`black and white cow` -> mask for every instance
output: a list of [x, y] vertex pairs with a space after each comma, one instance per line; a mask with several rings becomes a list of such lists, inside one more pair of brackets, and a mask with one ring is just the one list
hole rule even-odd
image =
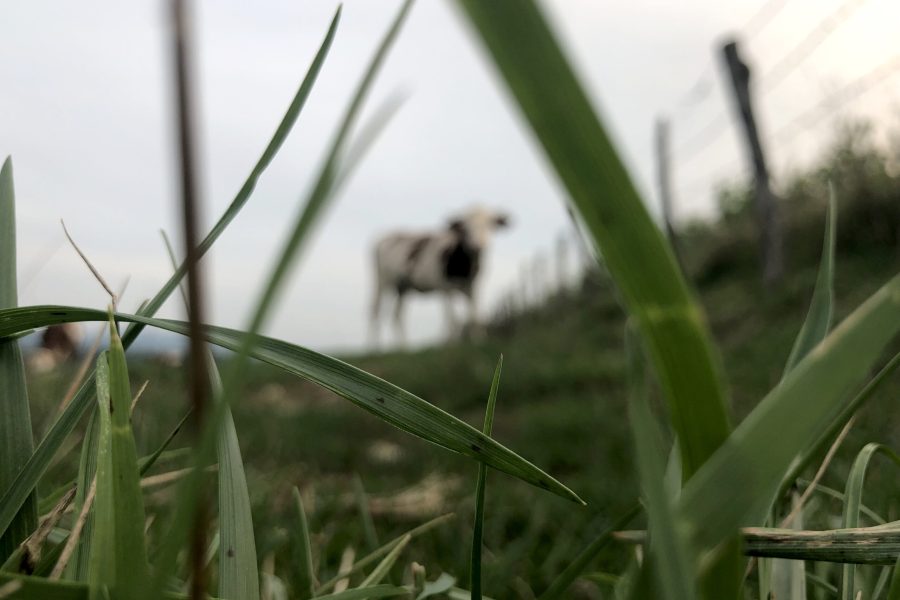
[[444, 230], [417, 233], [397, 232], [382, 237], [375, 245], [375, 291], [371, 311], [371, 343], [378, 345], [379, 322], [384, 295], [394, 296], [394, 323], [400, 343], [406, 342], [403, 321], [404, 300], [408, 292], [441, 292], [444, 298], [447, 322], [451, 335], [459, 335], [462, 331], [453, 313], [452, 300], [454, 292], [466, 297], [468, 308], [468, 322], [470, 326], [476, 324], [476, 310], [475, 287], [487, 246], [494, 231], [508, 225], [508, 216], [480, 207], [476, 207], [453, 219]]

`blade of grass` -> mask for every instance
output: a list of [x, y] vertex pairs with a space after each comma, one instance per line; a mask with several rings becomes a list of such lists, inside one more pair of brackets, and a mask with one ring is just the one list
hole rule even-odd
[[[472, 599], [481, 600], [481, 547], [484, 542], [484, 490], [487, 479], [487, 466], [483, 463], [478, 463], [478, 479], [475, 485], [475, 523], [472, 529], [472, 554], [470, 570], [471, 574], [470, 588], [472, 592]], [[500, 386], [500, 373], [503, 368], [503, 355], [501, 354], [494, 372], [494, 377], [491, 383], [491, 390], [488, 396], [488, 403], [487, 408], [484, 412], [484, 427], [482, 431], [487, 437], [491, 437], [491, 430], [494, 426], [494, 408], [497, 404], [497, 391]]]
[[[47, 468], [66, 438], [73, 430], [84, 413], [92, 406], [94, 397], [94, 374], [92, 373], [82, 385], [78, 392], [29, 457], [10, 486], [0, 486], [4, 493], [0, 497], [0, 534], [6, 532], [20, 508], [29, 500], [38, 480]], [[237, 215], [249, 199], [261, 176], [269, 166], [295, 124], [316, 80], [333, 40], [340, 14], [340, 7], [336, 12], [329, 29], [299, 88], [269, 143], [236, 196], [220, 218], [198, 247], [198, 256], [203, 256]], [[150, 316], [155, 314], [172, 293], [186, 273], [186, 265], [182, 264], [177, 271], [144, 307], [142, 314]], [[127, 349], [143, 329], [143, 324], [136, 324], [124, 333], [122, 342]]]
[[[479, 463], [479, 467], [476, 486], [475, 518], [473, 529], [473, 538], [470, 563], [470, 588], [473, 600], [481, 600], [482, 596], [482, 555], [485, 493], [487, 466], [483, 463]], [[500, 376], [502, 369], [503, 357], [501, 353], [496, 366], [491, 385], [484, 419], [483, 432], [485, 436], [491, 436], [495, 408]]]
[[848, 317], [773, 390], [760, 403], [737, 428], [728, 441], [685, 487], [679, 500], [679, 515], [689, 529], [698, 548], [713, 548], [738, 527], [762, 522], [787, 467], [800, 450], [815, 441], [841, 416], [850, 388], [860, 383], [885, 346], [900, 328], [900, 277], [895, 277]]
[[[22, 466], [33, 452], [34, 443], [23, 361], [18, 341], [13, 339], [0, 339], [0, 458], [0, 490], [8, 490], [21, 472]], [[15, 201], [12, 159], [7, 157], [0, 168], [0, 309], [17, 307], [17, 282]], [[37, 526], [37, 498], [32, 487], [10, 514], [7, 525], [0, 528], [0, 565], [4, 562]]]
[[[402, 389], [361, 370], [326, 355], [264, 336], [257, 336], [256, 344], [249, 355], [325, 387], [398, 428], [444, 448], [457, 452], [561, 497], [583, 504], [582, 500], [567, 487], [514, 452], [455, 417]], [[105, 318], [105, 314], [98, 310], [59, 306], [37, 306], [0, 311], [0, 337], [25, 329], [46, 325], [51, 322], [90, 321]], [[241, 349], [246, 333], [219, 327], [206, 327], [206, 339], [211, 343], [232, 350]], [[183, 322], [118, 313], [116, 319], [126, 322], [135, 321], [184, 335], [188, 330]]]
[[[681, 448], [683, 480], [689, 480], [730, 435], [729, 410], [720, 361], [698, 302], [692, 296], [669, 244], [651, 218], [606, 131], [534, 0], [458, 0], [480, 37], [539, 141], [603, 256], [603, 262], [614, 279], [630, 317], [634, 318], [668, 406], [670, 419]], [[740, 579], [740, 554], [734, 537], [732, 546], [722, 551], [703, 581], [703, 594], [718, 598], [729, 597]]]
[[625, 333], [629, 367], [629, 415], [635, 446], [637, 464], [651, 532], [649, 549], [650, 559], [644, 562], [644, 568], [652, 568], [662, 597], [668, 600], [692, 600], [697, 597], [689, 542], [684, 533], [678, 530], [672, 503], [665, 486], [664, 452], [660, 435], [649, 405], [649, 393], [642, 351], [635, 330], [630, 325]]
[[97, 483], [94, 511], [95, 516], [88, 579], [92, 586], [107, 586], [116, 596], [136, 598], [146, 591], [149, 575], [143, 527], [145, 518], [130, 411], [132, 398], [124, 350], [110, 311], [110, 348], [98, 358], [97, 379], [98, 412], [100, 416], [97, 462]]
[[320, 585], [315, 591], [315, 596], [324, 593], [333, 587], [341, 580], [360, 571], [391, 551], [408, 536], [412, 539], [452, 519], [456, 515], [449, 513], [437, 517], [413, 529], [385, 544], [377, 550], [355, 562], [352, 568], [345, 573], [340, 573], [331, 579]]
[[835, 251], [837, 204], [833, 186], [829, 184], [829, 194], [822, 253], [816, 282], [808, 314], [794, 343], [785, 368], [785, 376], [811, 351], [825, 338], [831, 328], [833, 312], [834, 292], [834, 255]]
[[[844, 495], [844, 505], [842, 517], [842, 528], [857, 528], [859, 524], [860, 510], [866, 473], [871, 459], [877, 454], [881, 454], [900, 467], [900, 457], [886, 446], [876, 443], [868, 443], [858, 454], [851, 468], [846, 485]], [[842, 570], [842, 578], [841, 595], [844, 600], [854, 600], [857, 591], [854, 585], [856, 574], [856, 566], [851, 564], [845, 564]]]
[[[249, 493], [235, 426], [230, 408], [226, 408], [225, 417], [220, 430], [217, 448], [218, 462], [218, 487], [220, 547], [219, 556], [219, 580], [218, 597], [231, 600], [259, 600], [259, 574]], [[213, 394], [217, 402], [222, 402], [221, 380], [211, 352], [208, 361]]]
[[365, 490], [361, 477], [357, 474], [354, 475], [354, 495], [363, 528], [364, 537], [368, 550], [372, 551], [376, 549], [380, 546], [369, 506], [368, 496]]
[[900, 554], [898, 554], [897, 562], [895, 562], [891, 579], [890, 585], [887, 596], [887, 600], [900, 600]]
[[311, 546], [307, 519], [303, 504], [302, 498], [298, 489], [294, 487], [292, 492], [298, 515], [296, 550], [297, 583], [295, 590], [298, 600], [308, 600], [314, 596], [314, 584], [316, 579], [313, 566]]
[[641, 506], [636, 504], [599, 534], [554, 580], [545, 592], [540, 596], [540, 600], [553, 600], [561, 597], [607, 545], [613, 540], [612, 534], [628, 525], [641, 511]]
[[407, 534], [401, 540], [385, 557], [362, 582], [359, 587], [366, 587], [380, 583], [385, 578], [404, 549], [412, 538]]
[[[78, 475], [76, 482], [76, 497], [73, 514], [80, 515], [84, 506], [96, 474], [100, 416], [97, 409], [94, 409], [90, 417], [82, 444]], [[84, 582], [88, 580], [88, 569], [90, 553], [90, 541], [92, 537], [92, 516], [88, 513], [81, 530], [81, 540], [75, 548], [66, 570], [66, 579]]]

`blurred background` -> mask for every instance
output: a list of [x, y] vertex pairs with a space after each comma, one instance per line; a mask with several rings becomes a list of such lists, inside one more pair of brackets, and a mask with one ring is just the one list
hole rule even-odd
[[[750, 171], [719, 47], [725, 36], [738, 35], [744, 60], [751, 66], [758, 124], [776, 189], [792, 174], [819, 159], [834, 137], [837, 124], [860, 116], [875, 122], [875, 143], [887, 145], [896, 129], [900, 50], [894, 26], [900, 19], [900, 5], [890, 0], [767, 0], [664, 2], [596, 2], [561, 0], [545, 4], [581, 76], [607, 120], [652, 211], [659, 214], [653, 126], [660, 117], [669, 119], [673, 218], [678, 225], [718, 216], [721, 184], [749, 181]], [[60, 217], [113, 287], [131, 277], [123, 308], [130, 311], [157, 289], [170, 273], [157, 230], [164, 227], [178, 242], [173, 125], [163, 7], [159, 1], [66, 3], [37, 1], [5, 5], [0, 28], [0, 114], [0, 153], [15, 159], [18, 204], [21, 302], [104, 306], [106, 297], [63, 239]], [[568, 241], [568, 270], [574, 278], [579, 255], [562, 192], [454, 7], [446, 1], [422, 0], [415, 7], [368, 101], [369, 112], [399, 94], [406, 101], [352, 178], [319, 231], [268, 330], [282, 338], [328, 351], [363, 349], [372, 279], [371, 244], [385, 230], [441, 228], [449, 215], [476, 202], [510, 212], [515, 226], [493, 240], [482, 280], [479, 308], [486, 317], [514, 291], [554, 280], [560, 238]], [[210, 224], [232, 199], [271, 134], [321, 40], [337, 2], [197, 2], [196, 10], [204, 214]], [[256, 291], [355, 85], [391, 15], [391, 5], [354, 0], [346, 2], [338, 36], [300, 121], [247, 207], [210, 255], [211, 321], [234, 328], [244, 325]], [[439, 300], [423, 295], [408, 304], [408, 331], [412, 344], [435, 342], [444, 330]], [[173, 298], [161, 314], [181, 315], [180, 301]]]

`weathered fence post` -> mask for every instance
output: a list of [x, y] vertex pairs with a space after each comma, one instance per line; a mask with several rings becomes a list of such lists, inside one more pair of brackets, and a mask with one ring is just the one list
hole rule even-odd
[[729, 69], [734, 92], [735, 104], [744, 127], [749, 155], [754, 169], [755, 187], [755, 208], [760, 236], [760, 250], [763, 266], [763, 279], [766, 285], [770, 287], [781, 279], [783, 272], [782, 237], [775, 196], [771, 189], [768, 170], [753, 111], [749, 89], [750, 69], [740, 58], [736, 41], [732, 40], [725, 44], [722, 49], [724, 59]]

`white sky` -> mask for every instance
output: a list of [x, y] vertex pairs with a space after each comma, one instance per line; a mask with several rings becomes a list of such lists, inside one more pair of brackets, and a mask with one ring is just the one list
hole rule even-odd
[[[13, 154], [18, 200], [20, 304], [51, 303], [104, 307], [107, 299], [63, 240], [60, 218], [113, 286], [132, 276], [123, 309], [130, 310], [158, 289], [170, 272], [157, 230], [179, 237], [164, 2], [34, 1], [4, 4], [0, 30], [0, 157]], [[569, 231], [560, 188], [453, 4], [445, 0], [418, 0], [367, 104], [371, 110], [397, 91], [409, 97], [340, 196], [306, 251], [268, 330], [272, 335], [320, 349], [359, 348], [365, 339], [370, 287], [370, 246], [379, 234], [396, 227], [440, 227], [447, 215], [476, 201], [511, 212], [515, 226], [495, 239], [484, 276], [481, 306], [485, 314], [517, 280], [524, 263], [552, 248], [558, 235]], [[661, 113], [672, 115], [677, 214], [680, 220], [713, 213], [712, 184], [743, 173], [743, 156], [716, 50], [722, 35], [743, 27], [764, 0], [614, 1], [558, 0], [544, 3], [583, 80], [621, 148], [641, 190], [656, 212], [652, 134], [653, 120]], [[337, 2], [206, 0], [197, 10], [205, 215], [210, 224], [231, 201], [277, 124], [325, 33]], [[756, 98], [775, 176], [806, 163], [830, 138], [836, 118], [858, 115], [875, 116], [882, 135], [895, 129], [900, 76], [892, 77], [796, 135], [775, 135], [790, 121], [859, 76], [900, 54], [900, 4], [894, 0], [786, 0], [783, 10], [742, 48], [763, 90], [767, 73], [825, 18], [844, 5], [841, 23], [781, 84]], [[394, 1], [348, 0], [331, 52], [298, 124], [249, 204], [214, 248], [210, 262], [211, 322], [236, 328], [244, 325], [261, 283], [365, 65], [399, 5]], [[443, 327], [438, 300], [424, 297], [409, 302], [407, 328], [414, 342], [434, 340]], [[718, 118], [728, 123], [703, 151], [680, 161], [685, 145]], [[699, 79], [708, 82], [712, 91], [703, 102], [686, 108], [681, 101]], [[160, 314], [182, 316], [177, 297]]]

